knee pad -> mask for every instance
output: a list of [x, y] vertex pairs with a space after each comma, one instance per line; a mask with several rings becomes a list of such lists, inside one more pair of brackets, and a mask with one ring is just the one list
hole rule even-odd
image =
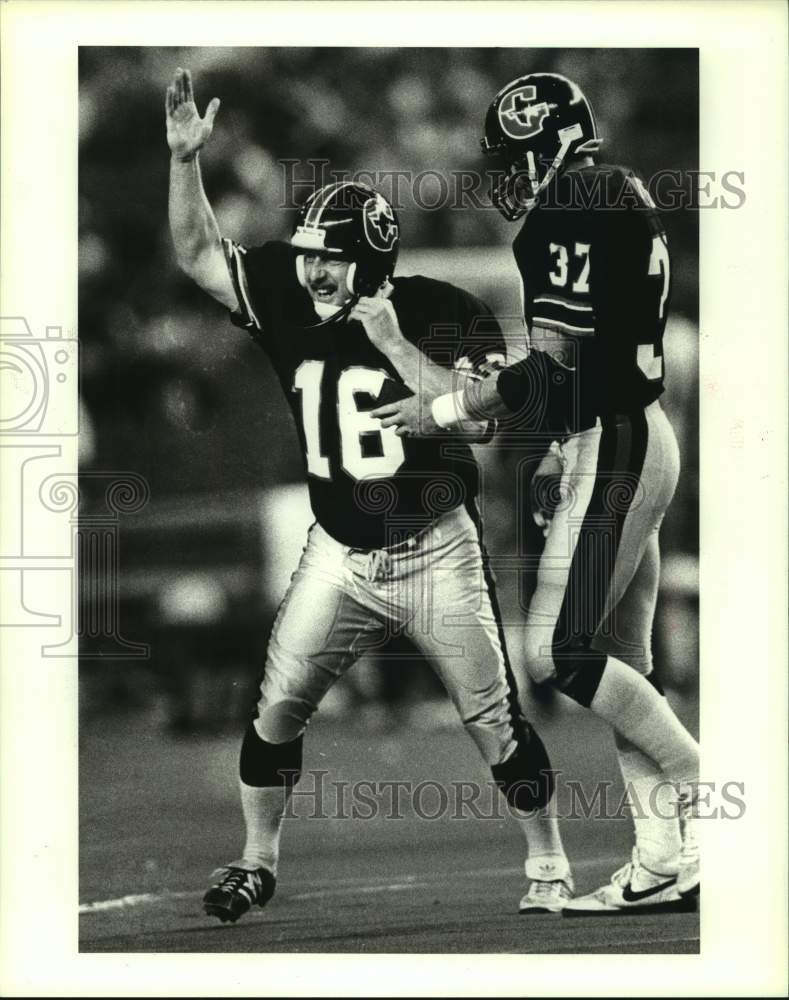
[[552, 651], [556, 674], [549, 681], [555, 688], [584, 707], [589, 708], [599, 686], [607, 660], [607, 654], [591, 649], [589, 643], [584, 641], [557, 645], [555, 638]]
[[253, 721], [245, 732], [240, 754], [239, 769], [241, 781], [246, 785], [254, 787], [291, 787], [297, 782], [301, 774], [303, 741], [303, 735], [286, 743], [276, 744], [269, 743], [259, 737]]
[[[583, 655], [576, 658], [560, 659], [557, 665], [557, 674], [550, 682], [555, 688], [585, 707], [589, 708], [599, 686], [607, 660], [607, 654], [586, 650]], [[662, 697], [665, 693], [655, 673], [652, 671], [644, 677]]]
[[534, 729], [526, 723], [522, 723], [515, 752], [506, 761], [492, 766], [491, 770], [494, 780], [504, 795], [510, 805], [521, 811], [527, 812], [543, 808], [550, 802], [554, 792], [554, 777], [547, 752], [542, 741]]

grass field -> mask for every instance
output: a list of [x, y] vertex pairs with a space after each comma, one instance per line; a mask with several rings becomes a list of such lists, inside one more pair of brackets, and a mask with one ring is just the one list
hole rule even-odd
[[[315, 721], [306, 740], [305, 769], [328, 771], [324, 778], [308, 776], [299, 787], [311, 789], [316, 779], [327, 792], [319, 810], [314, 796], [304, 796], [284, 826], [277, 894], [264, 910], [256, 908], [235, 925], [224, 925], [203, 914], [200, 902], [212, 869], [240, 854], [242, 825], [236, 787], [238, 735], [170, 737], [149, 713], [126, 713], [83, 723], [81, 737], [80, 798], [80, 950], [86, 952], [577, 953], [698, 953], [698, 913], [563, 918], [555, 915], [518, 916], [517, 905], [525, 886], [521, 836], [511, 817], [477, 818], [458, 806], [452, 782], [489, 780], [474, 746], [458, 726], [398, 727], [384, 732], [358, 719], [347, 723]], [[540, 729], [564, 778], [582, 781], [589, 800], [594, 779], [611, 780], [609, 800], [614, 814], [622, 793], [609, 735], [584, 712], [541, 721]], [[629, 819], [567, 818], [562, 827], [580, 893], [594, 889], [627, 859], [631, 839]], [[426, 786], [419, 800], [403, 797], [395, 819], [384, 794], [378, 814], [366, 819], [337, 816], [331, 783], [363, 781], [436, 782], [448, 792], [444, 811], [436, 786]], [[559, 802], [565, 814], [570, 806], [566, 784]], [[345, 796], [345, 814], [355, 801]], [[327, 819], [308, 815], [322, 810]]]

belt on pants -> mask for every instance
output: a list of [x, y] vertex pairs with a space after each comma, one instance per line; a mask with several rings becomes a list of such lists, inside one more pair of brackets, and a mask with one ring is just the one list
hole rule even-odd
[[370, 549], [349, 548], [348, 553], [352, 555], [367, 555], [366, 575], [367, 581], [373, 583], [390, 578], [393, 566], [393, 558], [414, 552], [428, 533], [434, 530], [442, 518], [450, 517], [463, 508], [454, 508], [432, 522], [413, 535], [394, 545]]

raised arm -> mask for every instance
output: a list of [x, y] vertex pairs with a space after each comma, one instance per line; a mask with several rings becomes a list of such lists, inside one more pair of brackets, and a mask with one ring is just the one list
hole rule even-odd
[[200, 118], [194, 100], [190, 71], [179, 68], [167, 89], [166, 103], [167, 140], [171, 153], [169, 199], [169, 221], [178, 264], [184, 272], [213, 297], [231, 310], [238, 310], [238, 301], [226, 263], [219, 228], [203, 187], [199, 163], [199, 151], [210, 136], [220, 101], [215, 97], [209, 104], [204, 118]]

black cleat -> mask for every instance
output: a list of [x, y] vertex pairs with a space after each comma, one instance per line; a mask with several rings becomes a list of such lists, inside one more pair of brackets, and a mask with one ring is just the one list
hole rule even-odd
[[216, 870], [212, 877], [218, 879], [204, 895], [203, 902], [206, 914], [218, 917], [221, 922], [235, 922], [255, 904], [262, 908], [274, 894], [276, 883], [275, 876], [267, 869], [241, 867], [235, 863]]

